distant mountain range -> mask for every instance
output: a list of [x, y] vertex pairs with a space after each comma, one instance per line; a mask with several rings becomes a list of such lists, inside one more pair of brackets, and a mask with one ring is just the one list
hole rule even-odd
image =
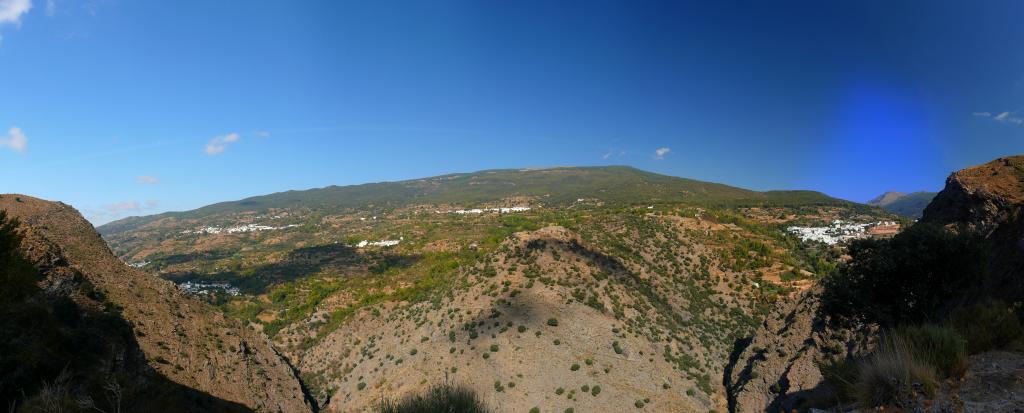
[[262, 212], [271, 209], [306, 208], [330, 213], [366, 207], [395, 208], [415, 204], [456, 204], [465, 206], [517, 197], [527, 197], [547, 205], [566, 205], [582, 198], [599, 200], [604, 203], [625, 205], [645, 203], [683, 202], [721, 206], [760, 205], [788, 206], [803, 205], [832, 205], [851, 206], [856, 204], [830, 197], [817, 191], [791, 190], [758, 192], [732, 186], [658, 174], [624, 166], [570, 167], [486, 170], [469, 173], [460, 173], [417, 179], [282, 192], [209, 205], [195, 210], [121, 219], [98, 227], [100, 233], [106, 235], [124, 232], [163, 218], [192, 219], [248, 211]]
[[889, 191], [869, 201], [868, 205], [879, 207], [889, 212], [906, 217], [916, 219], [921, 217], [925, 208], [937, 193], [923, 191], [908, 193]]

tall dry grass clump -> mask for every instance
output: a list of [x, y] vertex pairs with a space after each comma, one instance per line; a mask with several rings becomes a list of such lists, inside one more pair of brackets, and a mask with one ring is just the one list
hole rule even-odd
[[941, 376], [947, 378], [961, 378], [968, 368], [967, 341], [952, 328], [934, 325], [921, 325], [919, 326], [907, 326], [898, 328], [892, 333], [904, 340], [915, 358], [937, 369]]
[[378, 410], [381, 413], [490, 413], [482, 401], [472, 389], [464, 386], [447, 383], [431, 387], [424, 395], [412, 395], [400, 401], [386, 400], [381, 403]]
[[858, 401], [865, 407], [889, 406], [894, 407], [907, 407], [918, 395], [933, 396], [938, 386], [938, 375], [936, 369], [915, 355], [915, 348], [898, 334], [890, 334], [874, 352], [859, 364], [856, 394]]

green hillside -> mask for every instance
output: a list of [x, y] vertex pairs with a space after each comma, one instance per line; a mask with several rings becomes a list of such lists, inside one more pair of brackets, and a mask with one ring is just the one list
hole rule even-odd
[[760, 192], [719, 184], [657, 174], [625, 166], [602, 167], [565, 167], [541, 169], [504, 169], [455, 174], [412, 180], [329, 187], [298, 191], [289, 191], [214, 204], [190, 211], [167, 213], [144, 217], [132, 217], [102, 225], [98, 230], [105, 235], [129, 231], [154, 220], [166, 217], [199, 218], [220, 214], [247, 211], [263, 211], [273, 208], [306, 208], [331, 212], [368, 207], [399, 207], [412, 204], [452, 204], [466, 206], [518, 196], [537, 198], [538, 202], [548, 205], [568, 204], [580, 198], [595, 199], [608, 204], [627, 204], [674, 202], [715, 205], [768, 205], [851, 204], [813, 191], [774, 191]]

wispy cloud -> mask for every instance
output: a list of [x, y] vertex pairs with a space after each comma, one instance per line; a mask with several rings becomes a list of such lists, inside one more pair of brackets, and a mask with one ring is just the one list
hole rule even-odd
[[0, 0], [0, 24], [9, 23], [17, 25], [20, 25], [21, 17], [29, 11], [32, 7], [31, 0]]
[[0, 148], [6, 147], [12, 150], [20, 153], [24, 153], [27, 151], [28, 139], [21, 129], [16, 127], [13, 127], [8, 130], [7, 136], [0, 136]]
[[973, 116], [981, 118], [989, 118], [996, 122], [1003, 123], [1008, 123], [1018, 125], [1024, 125], [1024, 118], [1020, 117], [1013, 113], [1006, 111], [996, 114], [989, 112], [977, 112], [973, 113]]
[[124, 202], [119, 202], [108, 204], [103, 206], [103, 208], [107, 213], [114, 214], [119, 214], [125, 212], [136, 212], [141, 210], [140, 203], [135, 201], [126, 201]]
[[240, 140], [240, 136], [236, 133], [232, 133], [224, 136], [218, 136], [210, 140], [205, 149], [205, 153], [208, 155], [216, 155], [224, 152], [227, 146]]
[[140, 184], [149, 185], [154, 185], [160, 182], [159, 178], [152, 176], [147, 175], [144, 175], [136, 177], [136, 182]]
[[258, 137], [263, 138], [268, 138], [271, 136], [271, 132], [262, 130], [260, 131], [255, 131], [253, 134]]
[[614, 149], [609, 149], [608, 151], [601, 156], [601, 158], [605, 160], [613, 158], [614, 157], [623, 156], [627, 153], [625, 151]]
[[657, 148], [654, 153], [654, 159], [660, 160], [662, 159], [671, 152], [671, 149], [667, 147], [660, 147], [662, 148]]
[[95, 224], [101, 224], [127, 216], [140, 214], [153, 209], [160, 205], [158, 200], [148, 200], [143, 203], [136, 201], [123, 201], [102, 205], [96, 208], [85, 209], [83, 212], [86, 217]]

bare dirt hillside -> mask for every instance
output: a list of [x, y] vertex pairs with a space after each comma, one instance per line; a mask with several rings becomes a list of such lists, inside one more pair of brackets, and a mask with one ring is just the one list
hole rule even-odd
[[[721, 372], [736, 337], [753, 327], [752, 286], [739, 283], [740, 275], [718, 268], [714, 246], [676, 238], [685, 233], [683, 218], [650, 216], [640, 217], [633, 225], [612, 222], [585, 236], [558, 226], [517, 233], [461, 276], [444, 295], [416, 305], [388, 304], [357, 312], [345, 324], [308, 348], [312, 332], [304, 327], [324, 323], [323, 312], [277, 335], [277, 345], [291, 356], [312, 387], [329, 399], [326, 408], [338, 411], [369, 411], [379, 400], [413, 394], [446, 380], [472, 386], [496, 411], [526, 411], [535, 406], [547, 411], [624, 411], [645, 408], [651, 411], [726, 411]], [[631, 253], [614, 255], [601, 246], [618, 245]]]
[[[149, 394], [151, 401], [140, 401], [141, 405], [161, 410], [295, 412], [309, 411], [300, 383], [282, 357], [277, 354], [263, 334], [253, 331], [230, 319], [206, 304], [183, 295], [173, 284], [129, 267], [114, 256], [90, 224], [70, 206], [21, 195], [0, 194], [0, 209], [21, 221], [22, 251], [43, 276], [44, 299], [53, 300], [54, 296], [69, 297], [87, 318], [93, 309], [116, 315], [110, 323], [126, 325], [124, 330], [92, 330], [88, 336], [79, 337], [71, 354], [99, 354], [112, 359], [98, 361], [90, 366], [103, 366], [95, 371], [72, 371], [73, 376], [108, 375], [126, 388], [146, 381], [165, 383], [147, 387], [167, 392]], [[95, 336], [95, 331], [124, 332], [129, 336], [116, 339]], [[90, 349], [95, 343], [119, 345], [113, 352]], [[154, 406], [152, 400], [162, 400], [168, 404]], [[65, 379], [53, 377], [54, 384]]]

